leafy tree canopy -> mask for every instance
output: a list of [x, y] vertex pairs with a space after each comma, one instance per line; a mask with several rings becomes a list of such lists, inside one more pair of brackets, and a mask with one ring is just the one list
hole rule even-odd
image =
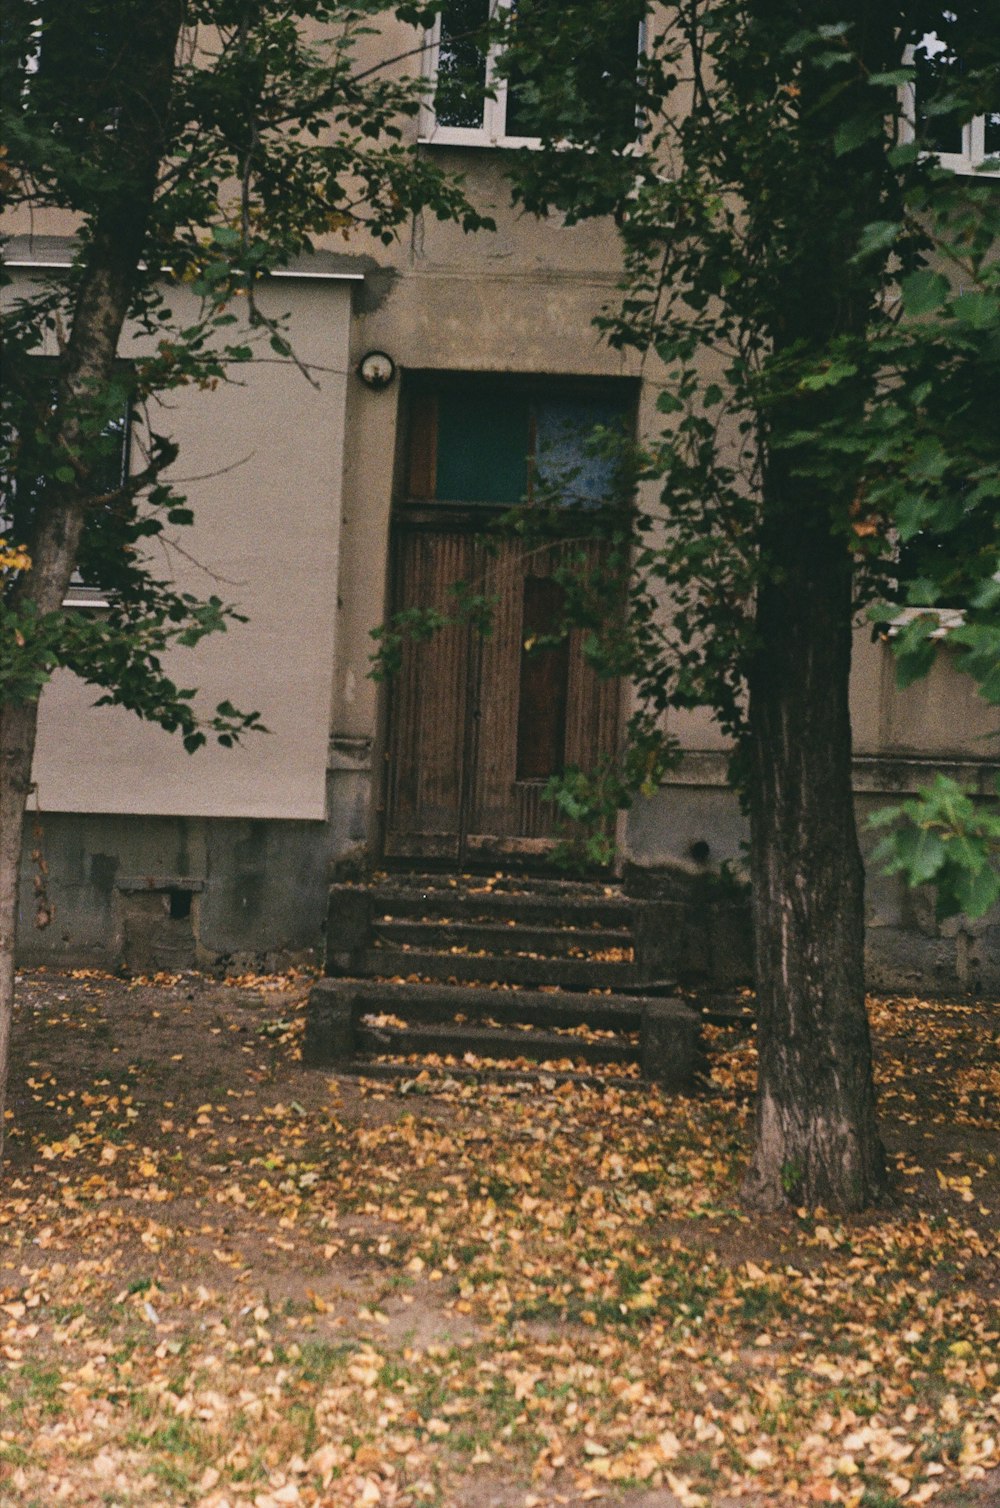
[[[1000, 20], [987, 0], [944, 11], [934, 0], [802, 5], [791, 0], [684, 0], [648, 8], [644, 48], [634, 69], [607, 71], [599, 91], [576, 60], [599, 55], [603, 38], [635, 34], [637, 5], [571, 3], [554, 12], [543, 0], [524, 0], [506, 23], [507, 69], [527, 96], [543, 149], [521, 154], [517, 194], [529, 211], [559, 210], [569, 221], [611, 212], [619, 226], [627, 267], [621, 301], [601, 321], [611, 344], [659, 359], [661, 429], [639, 459], [651, 504], [631, 519], [632, 574], [625, 640], [606, 616], [590, 647], [609, 670], [629, 673], [640, 690], [621, 800], [638, 781], [650, 788], [676, 753], [660, 731], [666, 709], [708, 705], [735, 740], [734, 776], [743, 786], [753, 665], [774, 651], [758, 609], [762, 586], [789, 568], [775, 537], [804, 522], [840, 537], [853, 563], [851, 609], [892, 639], [901, 687], [927, 672], [946, 639], [950, 657], [992, 704], [1000, 702], [1000, 478], [996, 406], [1000, 374], [1000, 181], [950, 172], [928, 148], [960, 141], [963, 122], [983, 121], [986, 146], [1000, 151]], [[887, 815], [895, 828], [881, 854], [914, 882], [936, 880], [941, 910], [982, 914], [1000, 895], [998, 819], [941, 776], [930, 791]], [[624, 116], [638, 123], [626, 145], [608, 124]]]
[[[296, 0], [291, 4], [220, 0], [11, 0], [2, 20], [3, 195], [19, 226], [45, 227], [45, 212], [69, 211], [77, 226], [72, 265], [6, 300], [0, 451], [3, 491], [0, 621], [0, 682], [5, 702], [32, 700], [57, 665], [68, 666], [114, 701], [179, 732], [190, 749], [213, 733], [227, 743], [257, 720], [225, 703], [204, 720], [163, 669], [162, 653], [172, 644], [190, 645], [238, 615], [218, 597], [198, 601], [157, 576], [143, 542], [192, 520], [189, 503], [166, 473], [178, 451], [162, 423], [163, 398], [184, 387], [210, 389], [260, 352], [294, 362], [285, 332], [259, 309], [254, 292], [263, 278], [332, 234], [353, 245], [391, 241], [414, 213], [423, 209], [472, 229], [484, 222], [439, 164], [404, 141], [404, 122], [418, 110], [423, 86], [413, 72], [378, 59], [377, 27], [387, 14], [416, 22], [426, 14], [416, 6], [388, 7], [379, 0]], [[61, 607], [66, 582], [42, 583], [41, 535], [78, 519], [80, 539], [70, 553], [85, 582], [99, 584], [110, 605], [99, 617]], [[126, 317], [144, 338], [138, 358], [103, 337]], [[131, 425], [131, 467], [120, 467], [123, 421]], [[194, 315], [178, 286], [197, 298]]]

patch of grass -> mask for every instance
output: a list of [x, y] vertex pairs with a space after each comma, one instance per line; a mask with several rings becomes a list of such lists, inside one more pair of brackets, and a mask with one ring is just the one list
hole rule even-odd
[[741, 1317], [747, 1325], [759, 1326], [762, 1322], [789, 1318], [792, 1310], [779, 1291], [767, 1285], [758, 1285], [744, 1289], [741, 1294]]
[[64, 1408], [64, 1399], [58, 1388], [63, 1379], [59, 1369], [45, 1367], [28, 1360], [21, 1369], [20, 1376], [27, 1388], [30, 1396], [37, 1401], [41, 1401], [47, 1414], [54, 1416], [62, 1413]]
[[87, 1308], [83, 1303], [74, 1302], [60, 1305], [53, 1305], [50, 1310], [51, 1317], [58, 1323], [67, 1322], [87, 1313]]
[[185, 1419], [176, 1418], [156, 1427], [147, 1433], [133, 1428], [129, 1430], [126, 1436], [127, 1443], [142, 1446], [172, 1454], [200, 1455], [205, 1447], [205, 1438], [201, 1430]]
[[932, 1430], [923, 1443], [922, 1453], [925, 1460], [946, 1460], [954, 1462], [958, 1460], [962, 1449], [963, 1435], [960, 1426], [944, 1431]]
[[880, 1485], [870, 1485], [865, 1488], [858, 1508], [899, 1508], [901, 1500], [894, 1494]]
[[304, 1381], [322, 1383], [336, 1371], [342, 1369], [351, 1348], [345, 1343], [336, 1344], [319, 1340], [307, 1340], [301, 1343], [301, 1354], [298, 1361], [298, 1367]]
[[517, 1191], [515, 1185], [499, 1176], [492, 1174], [478, 1182], [480, 1196], [490, 1198], [497, 1206], [503, 1206], [513, 1202]]
[[643, 1283], [647, 1281], [651, 1275], [649, 1267], [640, 1267], [623, 1261], [618, 1263], [617, 1274], [618, 1287], [622, 1298], [627, 1299], [634, 1296], [641, 1291]]
[[294, 1400], [287, 1407], [287, 1419], [293, 1430], [298, 1443], [298, 1453], [308, 1460], [318, 1444], [318, 1432], [315, 1408], [309, 1403]]
[[490, 1413], [494, 1422], [494, 1433], [498, 1433], [503, 1427], [512, 1426], [523, 1410], [522, 1402], [515, 1398], [513, 1386], [507, 1378], [501, 1375], [492, 1377], [488, 1388], [481, 1394], [482, 1404]]
[[149, 1464], [150, 1473], [163, 1482], [166, 1486], [186, 1492], [192, 1488], [192, 1472], [172, 1461], [153, 1460]]
[[251, 1483], [265, 1480], [269, 1474], [264, 1452], [259, 1450], [254, 1452], [244, 1465], [233, 1469], [232, 1476], [234, 1481]]

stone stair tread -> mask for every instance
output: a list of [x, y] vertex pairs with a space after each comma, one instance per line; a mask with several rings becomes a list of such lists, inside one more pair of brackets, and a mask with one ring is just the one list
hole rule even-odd
[[455, 1081], [520, 1086], [534, 1090], [539, 1082], [569, 1083], [582, 1088], [637, 1090], [649, 1088], [647, 1082], [638, 1076], [627, 1074], [601, 1075], [574, 1068], [570, 1069], [537, 1064], [514, 1067], [486, 1062], [474, 1065], [463, 1063], [413, 1063], [401, 1058], [369, 1059], [359, 1057], [352, 1071], [360, 1078], [388, 1081], [401, 1081], [420, 1087], [430, 1093]]
[[417, 946], [438, 951], [454, 946], [504, 953], [536, 953], [546, 956], [590, 956], [601, 951], [618, 950], [632, 954], [634, 937], [628, 928], [573, 926], [534, 926], [512, 919], [507, 922], [481, 922], [443, 918], [432, 920], [382, 917], [374, 920], [372, 930], [375, 938], [384, 944]]
[[362, 1018], [356, 1029], [357, 1048], [360, 1052], [410, 1054], [444, 1053], [461, 1057], [465, 1053], [494, 1059], [579, 1060], [594, 1063], [616, 1063], [637, 1061], [638, 1044], [621, 1037], [582, 1038], [539, 1028], [525, 1031], [512, 1027], [489, 1026], [472, 1023], [423, 1023], [416, 1025], [374, 1025]]
[[447, 873], [439, 872], [395, 870], [374, 875], [368, 883], [380, 891], [388, 889], [480, 894], [484, 893], [537, 894], [561, 895], [591, 899], [625, 896], [621, 884], [600, 879], [586, 880], [564, 878], [552, 875], [519, 873]]
[[596, 961], [585, 958], [539, 957], [492, 953], [475, 954], [384, 948], [367, 949], [353, 972], [367, 977], [394, 978], [414, 975], [432, 979], [454, 980], [458, 984], [495, 982], [528, 985], [553, 984], [584, 990], [608, 988], [637, 982], [636, 969], [631, 962], [612, 963]]
[[530, 889], [523, 892], [403, 889], [382, 886], [372, 891], [379, 917], [420, 919], [434, 917], [456, 920], [484, 919], [488, 921], [501, 916], [550, 925], [577, 926], [581, 918], [606, 926], [628, 926], [633, 913], [633, 902], [621, 895], [591, 897], [565, 892], [538, 892]]
[[[471, 987], [458, 990], [451, 985], [339, 979], [329, 982], [338, 993], [349, 991], [359, 1010], [367, 1014], [379, 1008], [405, 1019], [453, 1021], [457, 1013], [471, 1020], [483, 1016], [535, 1024], [587, 1024], [599, 1029], [638, 1030], [646, 1000], [639, 996], [620, 997], [613, 994], [592, 994], [571, 991], [507, 990]], [[313, 989], [322, 990], [324, 980]]]

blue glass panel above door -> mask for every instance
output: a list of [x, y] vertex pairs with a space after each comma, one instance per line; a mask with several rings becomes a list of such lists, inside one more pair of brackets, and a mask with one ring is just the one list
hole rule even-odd
[[535, 403], [535, 492], [537, 501], [548, 501], [546, 493], [558, 492], [563, 505], [594, 507], [614, 497], [621, 459], [606, 447], [595, 446], [594, 431], [598, 427], [624, 434], [625, 405], [607, 397], [589, 398], [546, 399]]

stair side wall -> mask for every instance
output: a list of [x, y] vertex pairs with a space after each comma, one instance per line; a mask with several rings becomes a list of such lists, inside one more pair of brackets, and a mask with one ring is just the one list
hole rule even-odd
[[[1000, 907], [975, 922], [963, 916], [937, 922], [932, 889], [910, 890], [898, 876], [886, 876], [870, 861], [876, 838], [865, 827], [870, 816], [931, 777], [925, 761], [869, 760], [856, 763], [856, 812], [866, 863], [866, 979], [871, 991], [947, 997], [969, 993], [990, 996], [1000, 994]], [[720, 924], [733, 877], [742, 872], [748, 831], [736, 797], [724, 785], [724, 761], [718, 759], [716, 771], [704, 758], [699, 780], [668, 782], [651, 799], [639, 798], [628, 817], [626, 859], [644, 893], [677, 897], [687, 891], [693, 896], [688, 911], [695, 919], [695, 939], [700, 939], [708, 978], [713, 951], [720, 961], [740, 959], [738, 901], [726, 921], [733, 929], [727, 942]], [[714, 883], [722, 893], [715, 905], [704, 902]], [[990, 768], [980, 771], [985, 791]]]

